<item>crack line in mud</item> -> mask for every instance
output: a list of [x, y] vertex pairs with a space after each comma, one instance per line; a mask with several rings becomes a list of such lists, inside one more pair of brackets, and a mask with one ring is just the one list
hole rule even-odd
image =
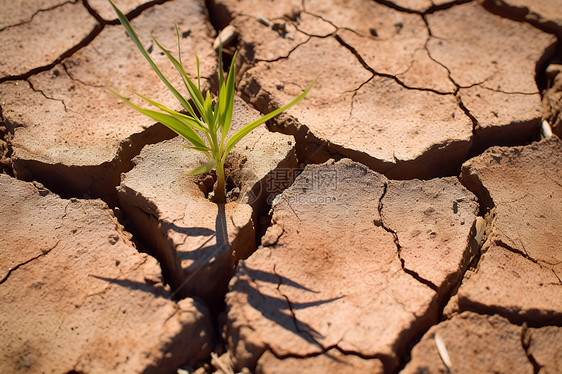
[[[42, 72], [49, 71], [64, 60], [70, 57], [83, 48], [89, 45], [103, 30], [106, 25], [116, 25], [120, 23], [118, 19], [107, 21], [101, 18], [93, 8], [89, 4], [88, 0], [80, 0], [90, 15], [98, 22], [93, 28], [91, 32], [87, 35], [77, 44], [64, 52], [51, 63], [31, 69], [25, 73], [0, 77], [0, 83], [11, 81], [26, 80], [32, 76], [36, 75]], [[146, 10], [156, 5], [160, 5], [172, 0], [154, 0], [143, 4], [127, 13], [126, 16], [130, 21], [137, 17]], [[67, 4], [76, 4], [79, 0], [65, 2], [59, 6]], [[57, 8], [58, 6], [53, 7]]]
[[[341, 247], [336, 238], [333, 237], [329, 232], [319, 225], [316, 225], [317, 230], [318, 229], [326, 235], [341, 253], [342, 253], [358, 267], [384, 292], [395, 302], [399, 305], [404, 312], [414, 315], [414, 314], [406, 309], [405, 306], [394, 297], [387, 288], [384, 287], [382, 283], [375, 279], [372, 274], [363, 267], [359, 261], [352, 256], [342, 247]], [[301, 221], [300, 217], [292, 207], [289, 201], [282, 194], [281, 197], [282, 197], [298, 220]]]
[[0, 29], [0, 32], [4, 31], [8, 29], [18, 27], [27, 24], [31, 23], [33, 20], [39, 13], [44, 12], [50, 11], [64, 6], [68, 4], [75, 4], [80, 0], [70, 0], [63, 3], [55, 5], [51, 7], [37, 10], [30, 18], [19, 23], [5, 26], [5, 27]]
[[345, 93], [353, 93], [352, 97], [352, 101], [351, 105], [352, 111], [351, 109], [350, 116], [353, 111], [353, 102], [355, 98], [356, 95], [358, 94], [359, 90], [372, 81], [378, 75], [374, 74], [365, 81], [361, 83], [358, 87], [351, 90], [345, 91], [342, 92]]
[[269, 63], [276, 62], [282, 60], [288, 59], [292, 53], [298, 49], [300, 47], [306, 44], [311, 40], [314, 38], [319, 38], [321, 37], [313, 36], [309, 36], [307, 40], [304, 41], [299, 43], [294, 47], [284, 56], [280, 56], [274, 59], [267, 60], [261, 59], [256, 59], [255, 62], [257, 63], [262, 62]]
[[40, 93], [45, 99], [55, 101], [62, 103], [65, 112], [67, 112], [69, 111], [63, 99], [58, 99], [53, 97], [49, 97], [45, 92], [38, 88], [34, 87], [33, 83], [28, 79], [24, 80], [29, 84], [30, 88], [35, 92]]
[[554, 269], [551, 269], [551, 270], [556, 278], [557, 278], [560, 284], [562, 285], [562, 280], [558, 275]]
[[[174, 1], [172, 0], [153, 0], [142, 4], [125, 14], [125, 15], [130, 22], [135, 18], [139, 16], [146, 10], [154, 6], [163, 4], [169, 1]], [[108, 21], [102, 18], [104, 25], [119, 25], [120, 23], [119, 19], [115, 16], [116, 18], [112, 20]], [[85, 3], [91, 0], [83, 0]], [[95, 10], [92, 9], [92, 12], [96, 14]]]
[[82, 2], [84, 6], [90, 15], [95, 18], [98, 22], [98, 23], [102, 25], [106, 23], [106, 21], [93, 9], [89, 3], [89, 0], [82, 0]]
[[[462, 283], [464, 279], [466, 272], [471, 269], [477, 267], [480, 259], [481, 253], [481, 249], [484, 243], [479, 243], [475, 252], [469, 262], [467, 263], [465, 269], [461, 273], [456, 286], [454, 285], [450, 288], [448, 297], [446, 296], [444, 300], [443, 307], [447, 304], [448, 300], [455, 294], [458, 288]], [[426, 48], [427, 53], [431, 60], [438, 64], [447, 70], [451, 82], [455, 85], [456, 89], [454, 93], [456, 95], [460, 88], [469, 88], [478, 85], [485, 83], [483, 82], [476, 83], [467, 87], [461, 87], [452, 79], [451, 75], [451, 71], [444, 65], [434, 59], [431, 55], [428, 48]], [[457, 98], [460, 107], [467, 117], [469, 117], [472, 122], [473, 126], [473, 134], [478, 122], [476, 119], [464, 105], [460, 99], [460, 94]], [[471, 2], [470, 0], [466, 1], [458, 1], [447, 4], [439, 7], [435, 6], [429, 10], [424, 13], [428, 14], [437, 10], [444, 9], [453, 6], [457, 4], [461, 4]], [[359, 89], [364, 85], [372, 81], [374, 77], [378, 75], [373, 71], [373, 76], [369, 78], [366, 82], [362, 83]], [[293, 212], [298, 220], [301, 221], [297, 214], [294, 210], [289, 203], [289, 207]], [[352, 101], [351, 112], [350, 118], [354, 115], [353, 110], [353, 99]], [[292, 308], [290, 310], [292, 314], [296, 324], [296, 317]], [[337, 345], [333, 348], [339, 349], [343, 354], [343, 351]], [[327, 140], [323, 140], [317, 139], [324, 143], [328, 144]], [[291, 307], [290, 303], [287, 297], [282, 294], [285, 298]], [[484, 86], [483, 86], [483, 88], [493, 90], [489, 88]], [[429, 37], [426, 42], [426, 47], [429, 40]], [[255, 108], [255, 104], [254, 106], [251, 102], [250, 105]], [[281, 279], [277, 289], [281, 285]], [[357, 110], [358, 112], [361, 108], [361, 105]], [[400, 244], [396, 241], [397, 247]], [[554, 273], [559, 280], [561, 279]], [[431, 32], [428, 24], [428, 30]], [[381, 203], [384, 193], [381, 197]], [[304, 0], [303, 1], [303, 10], [304, 8]], [[395, 77], [390, 77], [395, 80]], [[275, 352], [272, 352], [276, 357]], [[357, 58], [361, 56], [356, 55]], [[512, 93], [502, 92], [508, 94]], [[386, 192], [386, 185], [385, 187], [385, 194]], [[363, 63], [364, 61], [359, 60]], [[338, 38], [336, 34], [336, 39]], [[517, 94], [516, 92], [512, 94]], [[529, 95], [533, 95], [531, 94], [527, 93]]]
[[480, 86], [485, 89], [496, 92], [508, 94], [514, 94], [533, 95], [536, 93], [513, 92], [509, 92], [484, 86], [484, 85], [491, 77], [486, 78], [481, 81], [477, 82], [464, 86], [455, 81], [455, 80], [452, 76], [452, 72], [447, 65], [446, 65], [432, 56], [431, 51], [428, 45], [432, 38], [437, 39], [445, 40], [445, 39], [434, 36], [431, 30], [431, 28], [427, 19], [424, 14], [422, 18], [426, 26], [428, 32], [428, 36], [424, 44], [424, 48], [427, 53], [428, 57], [434, 62], [446, 70], [448, 75], [449, 79], [456, 88], [453, 94], [457, 95], [461, 89], [468, 89], [473, 87]]
[[[348, 119], [350, 119], [354, 116], [355, 112], [355, 99], [357, 95], [361, 89], [363, 87], [372, 81], [372, 80], [377, 76], [373, 74], [369, 79], [362, 83], [357, 88], [353, 90], [353, 93], [351, 99], [349, 117]], [[361, 108], [364, 103], [363, 103], [358, 107], [358, 111]]]
[[8, 272], [4, 277], [3, 279], [0, 279], [0, 285], [7, 281], [11, 274], [19, 268], [37, 259], [46, 255], [56, 248], [60, 242], [60, 238], [51, 248], [45, 250], [41, 250], [42, 253], [21, 263], [20, 263], [13, 267], [9, 268], [8, 267]]
[[[361, 111], [364, 106], [368, 103], [368, 99], [363, 102], [355, 109], [354, 106], [354, 99], [359, 89], [374, 80], [376, 76], [391, 78], [386, 82], [394, 81], [399, 84], [403, 84], [393, 74], [387, 75], [375, 72], [374, 70], [370, 68], [354, 48], [348, 44], [336, 34], [334, 34], [334, 38], [344, 47], [351, 51], [365, 69], [372, 73], [373, 75], [359, 86], [354, 92], [350, 107], [350, 116], [338, 127], [336, 127], [333, 133], [323, 139], [319, 139], [315, 137], [318, 140], [316, 149], [312, 153], [308, 155], [308, 159], [310, 159], [319, 152], [324, 149], [323, 146], [327, 146], [329, 151], [331, 143], [327, 139], [334, 135], [338, 128], [340, 128], [347, 124], [355, 115]], [[440, 95], [451, 95], [451, 93], [444, 93], [428, 89], [416, 88], [412, 88], [404, 86], [407, 89], [433, 92]], [[306, 128], [307, 133], [312, 134], [306, 125], [300, 124], [301, 127]], [[409, 60], [398, 67], [396, 71], [399, 71]], [[254, 67], [250, 66], [243, 72], [245, 74]], [[379, 171], [383, 174], [392, 168], [385, 171]], [[255, 108], [255, 106], [251, 102], [250, 104]], [[374, 92], [371, 96], [375, 96]]]
[[529, 256], [529, 255], [526, 251], [524, 252], [506, 243], [500, 239], [494, 239], [493, 238], [492, 243], [513, 253], [519, 255], [532, 262], [540, 266], [540, 265], [539, 261]]
[[[548, 314], [543, 314], [544, 310], [534, 308], [520, 309], [512, 309], [509, 307], [493, 304], [486, 304], [486, 303], [468, 299], [463, 302], [460, 310], [456, 311], [454, 315], [465, 312], [470, 312], [484, 316], [499, 316], [508, 320], [512, 325], [516, 325], [521, 327], [525, 325], [535, 328], [539, 328], [551, 326], [558, 327], [562, 327], [561, 313], [554, 311], [554, 308], [547, 310]], [[543, 315], [536, 315], [538, 311]]]
[[298, 320], [292, 304], [289, 298], [280, 289], [281, 285], [283, 285], [283, 277], [277, 273], [275, 263], [273, 266], [273, 272], [278, 278], [278, 283], [276, 287], [277, 292], [285, 299], [289, 308], [296, 331], [306, 334], [321, 350], [320, 352], [302, 355], [291, 353], [283, 355], [279, 355], [269, 347], [269, 351], [276, 357], [280, 359], [293, 358], [309, 358], [324, 355], [337, 362], [345, 363], [345, 362], [336, 357], [335, 357], [328, 353], [331, 349], [336, 349], [341, 353], [345, 355], [351, 355], [366, 359], [379, 359], [384, 362], [386, 356], [381, 354], [369, 355], [365, 355], [360, 352], [354, 351], [348, 351], [341, 348], [339, 344], [343, 338], [342, 338], [335, 344], [324, 346], [318, 341], [315, 335], [321, 335], [317, 332], [299, 328]]
[[542, 366], [538, 363], [532, 354], [529, 350], [532, 337], [532, 332], [530, 331], [525, 323], [523, 323], [521, 333], [521, 344], [524, 351], [528, 360], [532, 365], [534, 374], [538, 374], [541, 370]]
[[472, 124], [472, 138], [476, 137], [475, 136], [476, 131], [479, 125], [479, 123], [477, 119], [464, 104], [462, 100], [461, 95], [457, 93], [455, 96], [460, 109], [462, 110], [465, 115], [469, 118]]
[[[306, 10], [304, 6], [304, 0], [303, 1], [303, 9], [301, 13], [303, 13], [319, 19], [329, 24], [336, 29], [335, 30], [335, 31], [329, 34], [323, 36], [317, 35], [311, 35], [320, 38], [325, 38], [333, 36], [339, 31], [342, 30], [348, 31], [355, 34], [356, 35], [361, 37], [365, 37], [366, 36], [349, 27], [336, 25], [334, 22], [320, 15]], [[306, 33], [304, 33], [306, 32], [300, 31], [307, 35], [310, 35]]]
[[[455, 95], [458, 88], [455, 93], [445, 92], [441, 92], [431, 89], [408, 87], [393, 74], [384, 74], [376, 72], [370, 67], [366, 63], [356, 50], [335, 33], [331, 35], [338, 41], [338, 43], [350, 51], [366, 70], [373, 74], [366, 81], [361, 83], [357, 89], [348, 92], [353, 92], [350, 108], [350, 114], [348, 118], [344, 120], [340, 126], [335, 128], [334, 133], [321, 139], [314, 136], [310, 131], [307, 126], [297, 121], [299, 127], [303, 129], [317, 140], [316, 142], [308, 142], [305, 135], [304, 144], [305, 148], [313, 143], [315, 144], [314, 150], [308, 154], [307, 160], [311, 159], [324, 149], [333, 155], [342, 155], [342, 151], [354, 151], [342, 146], [336, 146], [336, 148], [332, 148], [329, 138], [334, 135], [337, 130], [345, 125], [368, 103], [369, 99], [367, 99], [359, 105], [356, 110], [354, 99], [360, 89], [373, 81], [375, 77], [389, 78], [385, 83], [393, 81], [407, 89], [432, 92], [439, 95]], [[383, 175], [394, 168], [388, 165], [385, 169], [383, 161], [373, 158], [374, 162], [382, 162], [383, 165], [378, 169]], [[241, 75], [243, 76], [256, 66], [254, 64], [248, 64], [248, 66], [241, 68]], [[249, 98], [245, 95], [242, 95], [243, 100], [256, 110], [261, 111], [255, 103], [249, 102]], [[405, 66], [414, 57], [412, 53], [412, 57], [398, 67], [397, 72]], [[362, 163], [367, 161], [361, 161], [352, 156], [347, 155], [347, 157]], [[296, 135], [289, 132], [280, 131], [290, 135]], [[273, 100], [268, 92], [269, 102]], [[473, 137], [474, 135], [475, 125], [473, 120]], [[373, 157], [369, 155], [364, 155], [370, 159]], [[377, 170], [372, 165], [371, 170]], [[295, 136], [298, 144], [299, 139]], [[468, 113], [467, 109], [462, 111]], [[430, 58], [429, 50], [427, 52]], [[376, 95], [373, 92], [372, 96]]]
[[[11, 274], [19, 268], [33, 261], [50, 253], [54, 249], [58, 246], [61, 240], [59, 238], [56, 243], [50, 248], [44, 250], [42, 249], [40, 254], [23, 262], [18, 264], [14, 267], [8, 268], [8, 273], [3, 277], [5, 278], [0, 279], [0, 285], [7, 281]], [[53, 231], [55, 231], [59, 229], [63, 226], [63, 222], [67, 215], [67, 211], [69, 206], [72, 202], [70, 199], [65, 206], [64, 210], [64, 214], [60, 217], [61, 224], [55, 227]]]
[[387, 7], [394, 10], [402, 13], [413, 14], [423, 14], [423, 12], [418, 10], [410, 9], [406, 7], [399, 5], [394, 2], [390, 0], [373, 0], [374, 2]]
[[[299, 13], [304, 13], [309, 15], [320, 19], [328, 23], [336, 29], [331, 34], [324, 35], [320, 35], [310, 34], [303, 31], [299, 28], [298, 23], [292, 20], [288, 20], [283, 18], [279, 18], [284, 21], [290, 21], [297, 31], [302, 34], [308, 37], [305, 41], [300, 42], [295, 46], [285, 55], [280, 56], [272, 59], [255, 59], [253, 64], [249, 64], [249, 66], [245, 68], [244, 72], [253, 68], [256, 64], [260, 62], [264, 62], [269, 63], [287, 59], [291, 56], [292, 53], [302, 46], [308, 43], [313, 39], [323, 39], [331, 37], [335, 35], [338, 30], [342, 29], [331, 22], [318, 15], [303, 10]], [[254, 16], [242, 13], [237, 13], [233, 19], [233, 20], [237, 17], [245, 17], [253, 19], [261, 23], [259, 18]]]
[[539, 94], [539, 92], [530, 92], [510, 91], [506, 91], [485, 86], [484, 83], [488, 80], [486, 79], [485, 81], [478, 83], [472, 85], [467, 87], [460, 87], [463, 88], [470, 88], [476, 86], [481, 86], [481, 88], [494, 92], [509, 95], [522, 95], [531, 96]]
[[314, 330], [310, 326], [311, 332], [307, 329], [303, 329], [299, 328], [298, 320], [293, 308], [292, 302], [290, 301], [289, 297], [284, 294], [280, 289], [283, 280], [282, 276], [277, 273], [276, 268], [276, 264], [273, 264], [273, 272], [278, 278], [278, 283], [276, 287], [277, 292], [286, 300], [296, 331], [307, 334], [306, 335], [314, 342], [315, 346], [316, 344], [324, 353], [326, 349], [317, 339], [317, 337], [323, 338], [318, 332]]
[[413, 59], [413, 55], [418, 49], [412, 52], [412, 56], [399, 67], [394, 74], [378, 72], [368, 65], [361, 55], [354, 47], [343, 40], [341, 36], [335, 33], [334, 37], [341, 45], [347, 49], [353, 54], [363, 67], [374, 75], [380, 77], [390, 79], [394, 81], [405, 89], [418, 91], [431, 92], [442, 96], [449, 95], [453, 94], [449, 92], [442, 92], [432, 88], [414, 87], [409, 86], [403, 82], [397, 77], [398, 73], [406, 64]]
[[386, 225], [383, 218], [383, 200], [387, 192], [388, 188], [388, 183], [384, 182], [384, 191], [379, 199], [378, 208], [379, 219], [373, 220], [374, 226], [382, 228], [393, 236], [393, 240], [396, 246], [398, 258], [401, 264], [402, 270], [409, 275], [419, 282], [427, 286], [436, 292], [438, 291], [438, 287], [432, 282], [420, 276], [419, 274], [405, 266], [405, 260], [401, 256], [401, 250], [402, 248], [400, 244], [397, 232]]
[[97, 85], [90, 83], [85, 82], [73, 76], [70, 71], [68, 66], [67, 65], [67, 61], [65, 61], [60, 64], [61, 65], [63, 69], [71, 80], [85, 86], [95, 88], [105, 89], [107, 87], [102, 85]]
[[423, 13], [424, 15], [429, 14], [435, 13], [435, 12], [448, 9], [458, 5], [460, 5], [472, 2], [475, 0], [460, 0], [452, 1], [448, 3], [440, 4], [435, 4], [433, 0], [430, 0], [433, 5], [425, 11]]
[[[314, 36], [321, 38], [324, 38], [332, 36], [333, 34], [342, 29], [344, 29], [348, 30], [348, 28], [343, 28], [339, 26], [338, 26], [333, 22], [332, 21], [327, 19], [322, 16], [305, 10], [304, 5], [304, 0], [303, 3], [303, 9], [301, 13], [303, 13], [319, 19], [331, 25], [331, 26], [335, 28], [334, 32], [324, 36], [316, 35], [312, 34], [308, 34], [303, 31], [298, 30], [307, 35]], [[354, 31], [350, 29], [349, 29], [349, 31]]]
[[430, 14], [442, 10], [448, 9], [454, 6], [471, 2], [474, 0], [459, 0], [453, 1], [443, 4], [436, 4], [431, 0], [430, 1], [432, 5], [424, 11], [411, 9], [400, 5], [391, 0], [373, 0], [377, 3], [385, 6], [399, 12], [411, 14], [421, 14], [419, 15]]
[[25, 73], [17, 75], [11, 75], [0, 77], [0, 83], [11, 81], [26, 80], [32, 76], [36, 75], [43, 72], [48, 71], [52, 69], [58, 64], [65, 59], [72, 56], [74, 54], [91, 43], [99, 33], [103, 30], [104, 26], [103, 24], [96, 24], [93, 28], [91, 32], [86, 36], [76, 45], [64, 52], [51, 63], [41, 66], [32, 69]]
[[503, 231], [499, 228], [493, 227], [496, 229], [512, 243], [513, 243], [513, 246], [507, 243], [500, 238], [494, 237], [492, 236], [490, 239], [491, 243], [499, 246], [509, 251], [522, 256], [528, 260], [540, 266], [541, 266], [541, 263], [551, 266], [555, 266], [559, 264], [555, 262], [549, 262], [544, 260], [536, 259], [530, 256], [530, 255], [526, 249], [522, 238], [518, 230], [517, 231], [519, 242], [523, 250], [516, 248], [517, 242], [511, 238]]
[[425, 16], [422, 16], [422, 20], [423, 20], [426, 26], [428, 33], [428, 35], [424, 44], [424, 48], [426, 51], [429, 58], [434, 62], [446, 70], [449, 79], [456, 88], [453, 94], [456, 95], [460, 89], [460, 85], [453, 79], [451, 70], [446, 65], [434, 58], [431, 54], [430, 48], [428, 47], [429, 41], [430, 43], [431, 38], [435, 38], [432, 33], [431, 28], [427, 19]]

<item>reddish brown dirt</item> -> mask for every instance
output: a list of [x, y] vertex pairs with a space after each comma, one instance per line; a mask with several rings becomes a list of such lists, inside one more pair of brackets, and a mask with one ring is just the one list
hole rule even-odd
[[107, 0], [25, 0], [0, 2], [0, 353], [0, 372], [131, 373], [260, 373], [561, 372], [562, 252], [560, 245], [562, 190], [562, 52], [557, 41], [562, 35], [562, 16], [559, 1], [503, 0], [287, 0], [117, 0], [160, 68], [182, 92], [180, 78], [151, 40], [152, 35], [175, 53], [177, 23], [187, 74], [196, 75], [194, 52], [199, 55], [203, 89], [217, 90], [216, 35], [228, 25], [234, 36], [224, 46], [225, 68], [238, 49], [237, 95], [233, 131], [293, 99], [315, 80], [308, 98], [240, 141], [227, 160], [229, 203], [219, 206], [209, 199], [215, 175], [191, 176], [186, 173], [201, 163], [172, 132], [121, 103], [105, 89], [109, 86], [129, 97], [131, 88], [178, 111], [179, 105], [128, 38]]

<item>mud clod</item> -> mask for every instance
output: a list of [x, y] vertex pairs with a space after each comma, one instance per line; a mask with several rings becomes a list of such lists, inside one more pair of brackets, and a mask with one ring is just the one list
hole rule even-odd
[[[562, 73], [562, 14], [556, 1], [508, 0], [294, 0], [123, 0], [117, 4], [130, 20], [152, 59], [182, 94], [182, 79], [153, 41], [152, 35], [175, 55], [181, 40], [181, 59], [190, 78], [200, 69], [202, 89], [217, 95], [219, 68], [228, 71], [234, 52], [238, 51], [234, 120], [230, 133], [293, 100], [315, 81], [306, 99], [245, 137], [226, 158], [228, 204], [213, 203], [214, 173], [193, 177], [187, 173], [205, 161], [185, 148], [181, 137], [131, 109], [108, 92], [107, 86], [143, 105], [132, 89], [176, 111], [185, 110], [163, 85], [123, 30], [108, 0], [20, 0], [0, 4], [0, 219], [3, 223], [0, 263], [1, 308], [2, 342], [8, 342], [0, 372], [55, 371], [71, 373], [102, 372], [231, 372], [383, 373], [503, 371], [560, 372], [562, 258], [559, 243], [562, 197]], [[218, 68], [216, 52], [223, 41], [223, 66]]]

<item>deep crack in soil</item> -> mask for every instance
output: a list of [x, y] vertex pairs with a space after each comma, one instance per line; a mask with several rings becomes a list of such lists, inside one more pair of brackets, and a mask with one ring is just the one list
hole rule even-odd
[[[463, 269], [457, 283], [451, 286], [447, 292], [447, 294], [440, 303], [439, 312], [441, 318], [445, 307], [457, 291], [464, 278], [467, 271], [477, 268], [480, 259], [483, 242], [476, 239], [476, 236], [480, 234], [476, 232], [476, 228], [474, 228], [470, 245], [473, 249], [468, 252], [471, 254], [471, 260], [467, 262], [465, 269]], [[211, 0], [207, 1], [211, 15], [211, 19], [215, 19], [214, 25], [218, 30], [231, 21], [231, 15], [225, 17], [226, 9], [219, 9], [217, 12], [219, 16], [213, 17], [215, 13], [211, 11], [216, 9], [213, 5]], [[385, 226], [381, 216], [382, 200], [386, 192], [386, 187], [384, 192], [380, 199], [379, 211], [380, 221], [375, 221], [375, 226], [380, 226], [393, 235], [396, 243], [398, 256], [400, 257], [400, 244], [395, 231]], [[461, 99], [457, 94], [460, 86], [450, 78], [457, 88], [454, 94], [457, 96], [459, 106], [470, 119], [473, 124], [473, 135], [478, 123], [476, 119], [464, 105]], [[369, 67], [357, 52], [351, 46], [346, 44], [341, 38], [334, 34], [334, 36], [341, 45], [349, 49], [366, 69], [373, 73], [373, 77], [378, 74]], [[554, 47], [545, 52], [544, 56], [537, 65], [537, 80], [541, 79], [546, 65], [547, 56], [552, 54]], [[483, 153], [489, 146], [497, 144], [500, 139], [495, 139], [495, 141], [485, 146], [475, 143], [471, 150], [469, 158]], [[471, 2], [469, 1], [459, 1], [453, 2], [439, 6], [435, 6], [425, 12], [418, 14], [428, 14], [460, 4]], [[480, 197], [480, 210], [482, 216], [493, 208], [493, 202], [488, 198]], [[415, 274], [408, 273], [424, 284], [435, 290], [436, 286], [430, 282], [415, 277]], [[320, 149], [325, 151], [327, 143], [314, 147], [312, 152], [317, 153]], [[299, 158], [306, 161], [303, 165], [310, 163], [311, 157], [305, 154], [301, 154]], [[281, 58], [288, 58], [291, 53], [297, 48], [305, 46], [308, 40], [291, 50], [287, 56], [279, 57], [276, 61]], [[509, 145], [521, 145], [528, 144], [530, 140], [525, 140], [512, 143]], [[331, 158], [337, 159], [341, 158], [337, 151], [331, 150]], [[407, 357], [409, 353], [401, 361], [400, 367], [403, 368], [408, 361]], [[394, 76], [388, 74], [388, 78], [392, 78], [398, 83], [404, 85]], [[311, 144], [299, 144], [299, 148], [306, 149]], [[300, 131], [309, 132], [303, 123]], [[258, 104], [257, 109], [263, 111], [267, 109]], [[395, 7], [397, 9], [403, 11], [410, 12], [411, 10]], [[536, 362], [530, 357], [530, 359], [536, 369]], [[391, 2], [382, 2], [387, 5], [394, 6]], [[292, 314], [296, 324], [298, 324], [294, 313]], [[323, 353], [328, 351], [332, 346], [324, 349]], [[400, 258], [400, 260], [404, 269], [404, 261]], [[541, 83], [537, 81], [537, 85], [541, 88]], [[418, 342], [412, 342], [411, 348]], [[247, 100], [248, 104], [252, 105], [251, 101]], [[368, 81], [363, 83], [363, 85], [370, 81], [371, 77]], [[289, 304], [287, 297], [283, 295]], [[449, 70], [444, 64], [442, 66]], [[356, 351], [352, 354], [359, 354]], [[432, 326], [427, 326], [427, 330]], [[336, 344], [335, 348], [339, 349]], [[329, 144], [327, 148], [331, 148]], [[305, 8], [303, 3], [303, 9]], [[442, 94], [441, 92], [435, 92]]]
[[[113, 191], [120, 181], [120, 175], [133, 168], [132, 158], [139, 154], [144, 145], [158, 143], [173, 136], [159, 125], [155, 125], [142, 133], [131, 136], [120, 149], [115, 168], [109, 177], [103, 172], [104, 176], [91, 183], [98, 186], [91, 197], [102, 197], [111, 207], [120, 208]], [[117, 24], [117, 21], [106, 21], [92, 8], [87, 0], [82, 0], [83, 4], [91, 15], [98, 23], [82, 41], [63, 53], [52, 63], [34, 68], [23, 74], [0, 77], [0, 83], [11, 81], [27, 81], [33, 90], [39, 92], [47, 99], [60, 101], [66, 107], [64, 100], [48, 97], [43, 91], [35, 89], [28, 79], [32, 76], [52, 69], [61, 62], [65, 68], [64, 60], [91, 43], [107, 24]], [[36, 179], [64, 198], [83, 197], [85, 190], [69, 188], [60, 184], [60, 178], [67, 180], [77, 175], [90, 175], [92, 171], [87, 168], [76, 169], [59, 165], [42, 165], [33, 168], [45, 170], [43, 174], [37, 175]], [[339, 159], [344, 155], [362, 162], [361, 152], [351, 149], [343, 153], [335, 146], [317, 138], [311, 132], [308, 137], [295, 137], [299, 143], [297, 147], [302, 150], [299, 158], [302, 166], [308, 163], [314, 163], [311, 154], [329, 151], [328, 156], [321, 157], [317, 162], [323, 162], [327, 158]], [[432, 92], [441, 95], [451, 95], [435, 90], [409, 87], [394, 75], [378, 73], [368, 65], [358, 52], [336, 33], [326, 36], [309, 35], [309, 39], [299, 44], [286, 55], [270, 61], [255, 61], [264, 63], [287, 58], [298, 48], [305, 48], [310, 39], [332, 37], [353, 54], [366, 70], [374, 75], [362, 84], [357, 90], [377, 76], [391, 79], [405, 88]], [[465, 277], [467, 271], [478, 267], [482, 243], [475, 243], [477, 232], [473, 231], [471, 244], [475, 249], [470, 251], [473, 255], [472, 259], [463, 271], [458, 283], [449, 287], [439, 306], [439, 317], [443, 318], [444, 308], [454, 295]], [[401, 248], [397, 233], [384, 223], [382, 214], [383, 202], [388, 186], [386, 186], [379, 200], [379, 219], [374, 221], [374, 226], [380, 226], [393, 235], [398, 257], [404, 271], [417, 280], [435, 291], [438, 287], [408, 268], [400, 255]], [[207, 0], [206, 4], [211, 22], [217, 32], [232, 20], [232, 16], [222, 5], [218, 5], [212, 0]], [[494, 7], [492, 1], [484, 1], [485, 8], [502, 16], [525, 21], [551, 33], [560, 31], [547, 23], [529, 20], [513, 9], [506, 13], [504, 8]], [[10, 158], [12, 151], [9, 137], [14, 129], [5, 123], [0, 106], [0, 118], [5, 128], [0, 127], [1, 147], [5, 142], [1, 167], [3, 172], [10, 174], [11, 171], [5, 160]], [[380, 3], [402, 12], [426, 15], [471, 1], [462, 0], [434, 6], [424, 11], [417, 11], [402, 7], [385, 0]], [[548, 49], [537, 64], [536, 71], [537, 86], [541, 89], [545, 86], [544, 73], [548, 61], [561, 46], [555, 45]], [[524, 324], [521, 335], [521, 343], [536, 374], [542, 368], [528, 351], [531, 335]], [[505, 139], [495, 138], [490, 145], [485, 142], [475, 141], [470, 151], [468, 158], [481, 154], [491, 145], [503, 145]], [[460, 86], [448, 75], [457, 88], [454, 94], [458, 100], [459, 106], [473, 124], [473, 138], [478, 121], [464, 104], [458, 93]], [[266, 204], [258, 216], [266, 219], [257, 223], [263, 225], [258, 232], [258, 245], [266, 229], [272, 223], [267, 219], [270, 206]], [[127, 14], [131, 18], [136, 17], [152, 6], [166, 2], [167, 0], [148, 1]], [[485, 211], [490, 211], [494, 206], [489, 196], [479, 196], [481, 214]], [[416, 341], [411, 343], [407, 354], [401, 357], [398, 371], [405, 366], [409, 359], [410, 350], [431, 326], [428, 326]], [[0, 283], [4, 283], [12, 272], [37, 258], [46, 255], [50, 250], [13, 267]], [[345, 354], [351, 354], [361, 356], [361, 352], [345, 352], [336, 345], [323, 348], [322, 355], [334, 347]], [[519, 254], [536, 263], [529, 255], [500, 242], [503, 247]], [[298, 331], [298, 322], [288, 297], [279, 291], [280, 295], [286, 299]], [[508, 145], [524, 145], [535, 139], [519, 139], [514, 142], [507, 141]], [[301, 124], [300, 132], [309, 132], [305, 124]], [[470, 183], [462, 182], [466, 187], [474, 191]], [[308, 13], [327, 22], [332, 22], [317, 15]], [[258, 105], [256, 109], [264, 111], [268, 108]], [[283, 279], [279, 275], [278, 291]], [[4, 30], [18, 25], [5, 26], [0, 32]], [[385, 357], [363, 357], [367, 358], [379, 358], [384, 361]], [[308, 139], [306, 144], [302, 144], [302, 139]], [[303, 330], [313, 339], [313, 334]], [[429, 34], [428, 41], [432, 36], [428, 25]], [[70, 1], [55, 7], [75, 2]], [[303, 0], [303, 11], [305, 11], [305, 1]], [[222, 310], [213, 312], [218, 315]], [[445, 64], [440, 65], [449, 70]], [[51, 10], [41, 9], [39, 12]]]

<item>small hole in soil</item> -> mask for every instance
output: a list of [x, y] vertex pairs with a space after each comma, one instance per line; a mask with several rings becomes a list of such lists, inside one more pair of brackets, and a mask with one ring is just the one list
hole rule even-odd
[[209, 194], [213, 191], [213, 187], [215, 183], [217, 178], [215, 169], [210, 171], [210, 172], [204, 174], [198, 175], [195, 181], [195, 182], [199, 188], [204, 194], [206, 198], [209, 198]]
[[[225, 165], [226, 183], [226, 194], [228, 202], [235, 201], [240, 197], [242, 180], [241, 180], [232, 175], [236, 175], [232, 171], [229, 165]], [[217, 180], [216, 170], [213, 169], [209, 172], [204, 174], [198, 175], [195, 182], [199, 188], [204, 194], [207, 199], [212, 200], [212, 193], [214, 189], [214, 186]]]

